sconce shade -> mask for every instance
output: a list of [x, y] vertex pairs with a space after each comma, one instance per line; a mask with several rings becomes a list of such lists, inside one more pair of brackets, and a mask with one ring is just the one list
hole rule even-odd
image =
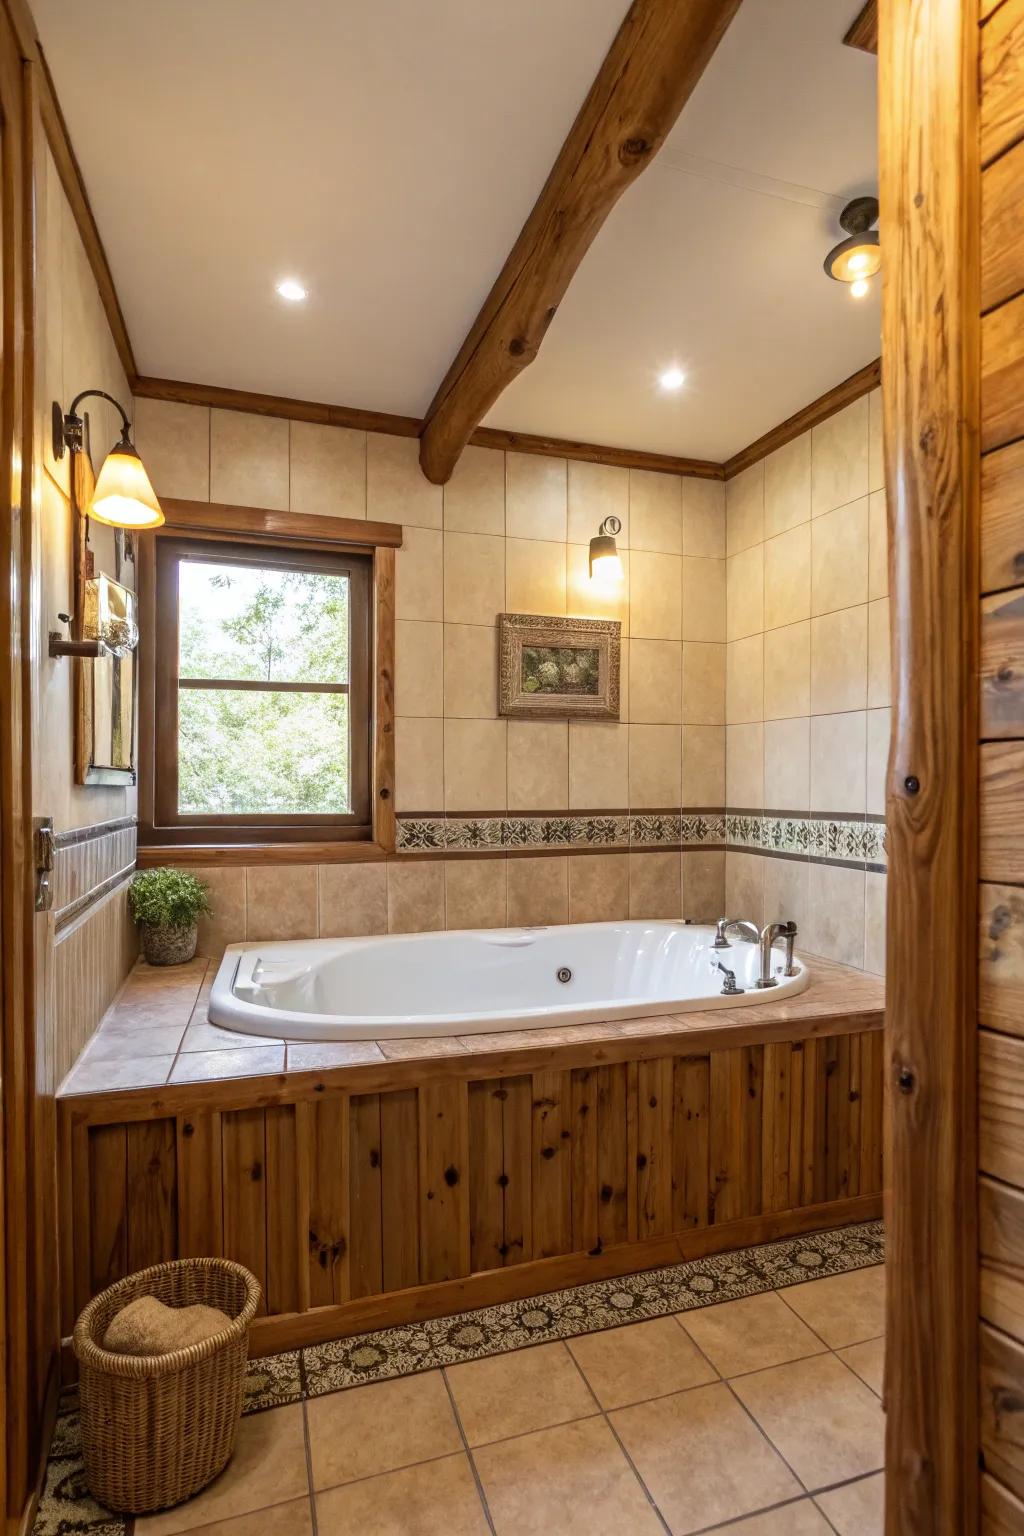
[[101, 523], [133, 530], [152, 529], [164, 524], [165, 518], [144, 466], [134, 446], [125, 438], [114, 446], [103, 463], [88, 510], [88, 515]]
[[621, 520], [614, 516], [609, 516], [601, 523], [597, 535], [591, 538], [589, 546], [589, 573], [591, 580], [604, 582], [621, 580], [623, 575], [621, 559], [618, 553], [615, 535], [621, 531]]

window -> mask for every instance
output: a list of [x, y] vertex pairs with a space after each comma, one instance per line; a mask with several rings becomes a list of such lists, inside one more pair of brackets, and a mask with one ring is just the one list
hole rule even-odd
[[159, 537], [156, 548], [153, 779], [153, 840], [168, 844], [370, 840], [373, 836], [371, 806], [372, 616], [373, 564], [371, 554], [293, 549], [199, 538]]

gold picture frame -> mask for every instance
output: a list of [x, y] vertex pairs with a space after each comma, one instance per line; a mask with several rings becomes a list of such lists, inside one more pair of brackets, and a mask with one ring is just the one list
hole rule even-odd
[[512, 718], [620, 720], [621, 622], [613, 620], [503, 613], [498, 616], [499, 638], [499, 716]]

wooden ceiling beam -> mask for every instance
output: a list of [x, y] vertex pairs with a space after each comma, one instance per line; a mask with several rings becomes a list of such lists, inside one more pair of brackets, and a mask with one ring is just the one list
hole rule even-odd
[[842, 40], [845, 45], [876, 55], [878, 51], [878, 0], [867, 0]]
[[536, 357], [546, 331], [585, 253], [620, 196], [653, 159], [705, 69], [741, 0], [634, 0], [556, 160], [543, 189], [491, 291], [427, 411], [421, 436], [420, 461], [426, 477], [435, 483], [446, 483], [472, 434], [511, 380]]

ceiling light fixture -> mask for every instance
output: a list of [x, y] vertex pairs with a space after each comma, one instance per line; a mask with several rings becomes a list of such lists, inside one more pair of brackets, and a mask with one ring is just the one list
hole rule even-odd
[[608, 516], [601, 523], [597, 535], [590, 540], [589, 549], [589, 573], [591, 579], [604, 583], [610, 580], [617, 581], [623, 578], [622, 564], [617, 548], [615, 535], [621, 532], [621, 520], [615, 516]]
[[685, 381], [685, 374], [677, 367], [673, 366], [662, 373], [659, 378], [660, 387], [667, 391], [677, 391]]
[[85, 446], [84, 420], [77, 412], [81, 401], [92, 397], [105, 399], [119, 412], [122, 420], [121, 438], [108, 453], [95, 484], [89, 505], [82, 509], [88, 517], [110, 526], [134, 530], [154, 529], [165, 523], [164, 515], [141, 459], [130, 438], [131, 425], [126, 412], [116, 399], [103, 390], [85, 390], [75, 397], [66, 415], [57, 401], [52, 404], [52, 447], [55, 460], [60, 460], [66, 451], [82, 452]]
[[850, 285], [851, 295], [856, 298], [863, 297], [869, 290], [869, 279], [877, 273], [881, 264], [881, 254], [878, 231], [872, 227], [878, 221], [879, 205], [875, 197], [865, 196], [853, 200], [845, 206], [839, 218], [840, 225], [847, 233], [847, 237], [830, 250], [824, 261], [824, 271], [835, 280]]
[[307, 289], [294, 279], [284, 279], [276, 285], [276, 291], [278, 295], [287, 301], [295, 303], [305, 300], [307, 296]]

